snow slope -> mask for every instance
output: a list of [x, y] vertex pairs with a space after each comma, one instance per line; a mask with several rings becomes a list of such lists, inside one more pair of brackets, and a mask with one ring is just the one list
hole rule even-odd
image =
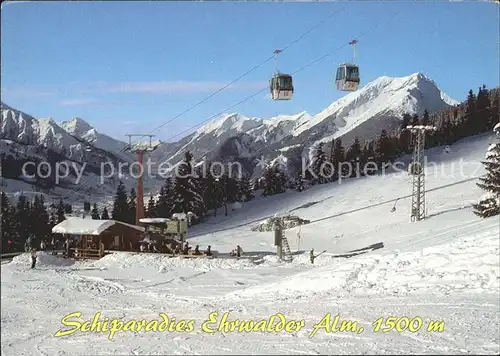
[[[209, 245], [221, 253], [220, 258], [208, 260], [170, 258], [155, 254], [114, 254], [94, 262], [78, 262], [66, 267], [66, 262], [41, 253], [36, 270], [29, 270], [29, 257], [23, 254], [1, 268], [2, 304], [2, 355], [37, 354], [255, 354], [496, 354], [500, 353], [498, 329], [500, 321], [499, 218], [480, 219], [471, 212], [470, 203], [477, 201], [482, 193], [475, 183], [484, 170], [479, 162], [493, 139], [492, 135], [483, 135], [462, 141], [452, 146], [449, 154], [437, 148], [428, 152], [427, 183], [428, 220], [413, 223], [409, 221], [409, 175], [401, 172], [313, 187], [301, 193], [292, 192], [272, 197], [258, 198], [225, 216], [212, 219], [190, 230], [190, 244]], [[133, 319], [162, 320], [159, 313], [164, 313], [170, 318], [195, 320], [194, 330], [186, 332], [118, 332], [109, 340], [109, 332], [80, 332], [62, 337], [53, 336], [60, 329], [68, 329], [60, 323], [63, 316], [77, 311], [82, 312], [82, 320], [89, 320], [98, 312], [110, 319], [119, 318], [125, 322]], [[297, 332], [203, 332], [201, 326], [213, 311], [220, 313], [229, 312], [229, 319], [261, 320], [279, 312], [289, 320], [304, 320], [305, 326]], [[275, 212], [288, 212], [312, 220], [311, 224], [285, 231], [296, 258], [290, 263], [279, 262], [275, 259], [272, 232], [253, 232], [251, 228]], [[379, 317], [421, 317], [423, 328], [416, 332], [375, 332], [372, 325]], [[328, 333], [322, 328], [311, 338], [313, 327], [328, 313], [359, 322], [357, 332]], [[244, 251], [242, 259], [231, 259], [225, 255], [239, 243]], [[311, 266], [306, 250], [327, 251]], [[444, 331], [426, 331], [430, 321], [444, 321]], [[389, 212], [397, 199], [396, 212]], [[299, 231], [301, 239], [298, 247], [296, 237]]]

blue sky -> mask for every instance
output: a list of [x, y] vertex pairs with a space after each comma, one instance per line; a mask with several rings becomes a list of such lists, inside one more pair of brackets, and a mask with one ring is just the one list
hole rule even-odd
[[[59, 122], [78, 116], [87, 121], [99, 131], [125, 141], [125, 133], [149, 133], [272, 55], [274, 49], [284, 47], [337, 10], [342, 10], [280, 55], [279, 68], [284, 72], [294, 72], [328, 53], [333, 53], [294, 75], [295, 95], [292, 101], [272, 102], [266, 91], [227, 111], [266, 118], [281, 114], [294, 114], [305, 110], [314, 115], [345, 94], [334, 89], [334, 77], [337, 64], [352, 59], [352, 47], [335, 50], [360, 34], [356, 61], [364, 83], [383, 75], [404, 76], [418, 71], [428, 75], [451, 97], [462, 101], [470, 87], [476, 91], [479, 85], [499, 86], [499, 5], [479, 2], [323, 2], [319, 3], [265, 2], [109, 2], [33, 2], [2, 4], [1, 33], [2, 57], [2, 102], [37, 117], [50, 117]], [[274, 61], [269, 61], [227, 89], [155, 132], [161, 140], [177, 140], [190, 132], [190, 128], [265, 88], [274, 70]]]

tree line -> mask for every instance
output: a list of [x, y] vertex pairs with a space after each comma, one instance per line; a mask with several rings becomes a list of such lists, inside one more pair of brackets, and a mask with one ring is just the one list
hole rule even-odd
[[[347, 149], [339, 138], [333, 141], [328, 154], [322, 145], [318, 146], [306, 172], [298, 171], [294, 179], [289, 179], [282, 168], [276, 164], [265, 168], [260, 178], [253, 180], [246, 176], [234, 177], [214, 169], [210, 162], [193, 168], [192, 153], [186, 152], [178, 170], [179, 175], [167, 177], [156, 198], [151, 194], [145, 210], [146, 217], [171, 217], [173, 213], [192, 212], [198, 217], [198, 222], [211, 215], [216, 216], [220, 208], [226, 216], [234, 202], [246, 202], [254, 198], [256, 191], [261, 190], [263, 197], [282, 193], [289, 189], [304, 191], [306, 182], [317, 184], [331, 183], [345, 178], [377, 173], [383, 166], [384, 162], [392, 162], [397, 158], [413, 151], [409, 132], [404, 128], [410, 125], [433, 125], [437, 130], [426, 138], [426, 148], [450, 145], [463, 138], [491, 131], [499, 120], [500, 88], [489, 90], [483, 85], [476, 94], [470, 90], [465, 101], [458, 105], [430, 114], [426, 109], [422, 116], [403, 114], [400, 127], [392, 132], [382, 131], [375, 139], [363, 142], [356, 138]], [[21, 195], [15, 205], [11, 204], [6, 195], [2, 192], [2, 251], [11, 250], [22, 251], [25, 240], [32, 233], [38, 241], [51, 237], [51, 227], [65, 219], [65, 214], [71, 213], [71, 205], [63, 203], [62, 199], [48, 210], [42, 196], [37, 196], [31, 201]], [[96, 204], [84, 203], [84, 209], [94, 219], [112, 219], [134, 224], [136, 212], [136, 191], [132, 188], [129, 193], [121, 181], [117, 188], [110, 217], [106, 206], [100, 212]], [[325, 172], [325, 162], [331, 162], [330, 167], [339, 167], [346, 161], [352, 167], [365, 167], [368, 162], [376, 163], [366, 170], [347, 172]], [[489, 189], [500, 189], [492, 187], [492, 178], [486, 177]], [[499, 163], [486, 163], [492, 167], [498, 167]], [[493, 168], [494, 178], [499, 179]]]
[[[499, 121], [500, 88], [489, 90], [483, 85], [476, 95], [471, 89], [465, 101], [458, 105], [431, 114], [425, 109], [421, 118], [417, 115], [403, 114], [400, 127], [392, 132], [383, 129], [376, 139], [361, 143], [357, 136], [348, 148], [344, 147], [340, 138], [333, 141], [329, 158], [325, 152], [322, 143], [318, 146], [309, 167], [310, 171], [305, 171], [305, 179], [314, 184], [320, 184], [337, 181], [341, 178], [346, 178], [374, 174], [383, 169], [385, 163], [392, 163], [398, 158], [413, 151], [410, 131], [404, 129], [408, 126], [413, 125], [434, 126], [436, 130], [428, 134], [425, 143], [425, 149], [446, 145], [450, 145], [461, 139], [483, 133], [490, 132]], [[350, 167], [366, 167], [369, 169], [358, 171], [354, 170], [339, 172], [329, 172], [328, 169], [341, 167], [346, 169]], [[301, 182], [302, 172], [298, 172], [296, 183], [297, 190], [304, 190]], [[371, 161], [372, 165], [366, 164]], [[327, 165], [326, 161], [332, 163]], [[350, 163], [345, 165], [341, 163]]]
[[33, 237], [34, 246], [39, 245], [42, 240], [49, 241], [52, 239], [52, 227], [66, 219], [65, 214], [72, 214], [72, 205], [64, 203], [61, 198], [58, 204], [52, 204], [47, 208], [43, 195], [37, 195], [31, 200], [21, 194], [14, 205], [3, 191], [1, 194], [1, 201], [2, 245], [2, 253], [23, 251], [26, 240], [29, 235]]

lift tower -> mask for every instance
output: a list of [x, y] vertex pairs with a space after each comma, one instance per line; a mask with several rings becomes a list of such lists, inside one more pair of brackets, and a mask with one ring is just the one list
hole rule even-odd
[[[144, 153], [153, 151], [157, 148], [160, 143], [159, 141], [152, 142], [152, 138], [156, 135], [142, 134], [126, 134], [129, 138], [129, 143], [127, 147], [126, 145], [125, 151], [129, 151], [133, 152], [137, 154], [137, 164], [139, 165], [140, 173], [138, 177], [137, 188], [136, 218], [135, 225], [141, 225], [140, 219], [144, 218], [144, 203], [143, 180], [143, 176], [144, 172], [143, 161]], [[132, 137], [149, 137], [149, 141], [143, 142], [138, 142], [132, 143]]]
[[412, 193], [411, 216], [411, 221], [419, 221], [425, 219], [425, 154], [424, 150], [425, 146], [425, 139], [426, 133], [436, 131], [436, 127], [432, 126], [416, 125], [411, 125], [404, 128], [411, 133], [411, 141], [413, 144], [413, 158], [412, 162], [409, 166], [409, 174], [413, 175], [412, 182]]

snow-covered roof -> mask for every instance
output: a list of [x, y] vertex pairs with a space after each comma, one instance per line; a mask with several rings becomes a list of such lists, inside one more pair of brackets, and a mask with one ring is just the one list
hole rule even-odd
[[53, 233], [67, 234], [88, 235], [99, 235], [110, 227], [116, 224], [121, 224], [135, 229], [139, 231], [144, 231], [143, 227], [133, 225], [113, 220], [103, 220], [85, 219], [78, 217], [68, 217], [67, 219], [58, 224], [51, 229]]
[[171, 221], [171, 219], [165, 218], [143, 218], [139, 220], [142, 223], [152, 223], [150, 224], [159, 223], [166, 223], [169, 221]]
[[437, 129], [436, 127], [428, 125], [409, 125], [405, 127], [407, 128], [405, 129], [416, 130], [429, 130], [436, 131]]

